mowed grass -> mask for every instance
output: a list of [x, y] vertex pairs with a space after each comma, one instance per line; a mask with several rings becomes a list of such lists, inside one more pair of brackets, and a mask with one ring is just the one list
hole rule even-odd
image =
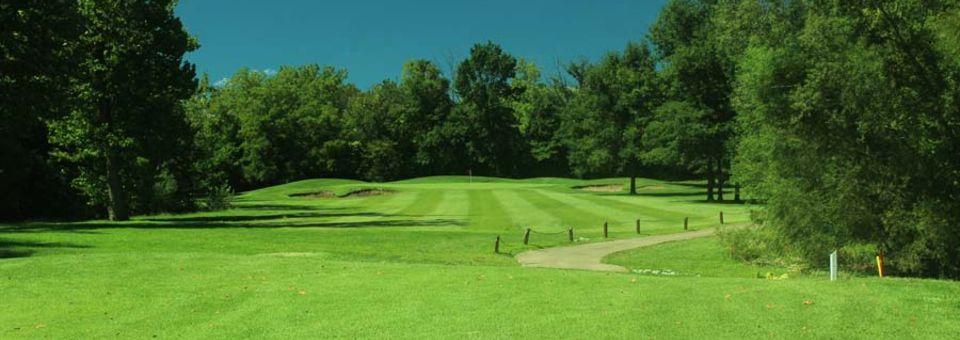
[[[960, 284], [934, 280], [855, 278], [830, 283], [817, 276], [792, 277], [785, 280], [756, 279], [757, 273], [783, 273], [783, 268], [760, 268], [733, 262], [712, 238], [665, 244], [613, 255], [607, 260], [634, 269], [672, 270], [677, 276], [520, 268], [511, 256], [526, 249], [569, 245], [565, 229], [574, 228], [578, 243], [602, 241], [602, 224], [608, 220], [611, 238], [637, 237], [633, 224], [640, 219], [642, 235], [682, 232], [683, 217], [689, 217], [691, 230], [716, 227], [721, 209], [727, 223], [747, 222], [750, 206], [703, 203], [701, 183], [642, 180], [640, 194], [633, 197], [622, 192], [586, 192], [572, 187], [593, 184], [627, 183], [625, 179], [586, 181], [563, 179], [508, 180], [492, 178], [434, 177], [380, 184], [341, 180], [308, 180], [242, 194], [232, 210], [196, 214], [145, 216], [130, 222], [29, 223], [0, 226], [0, 338], [153, 338], [267, 338], [336, 337], [469, 338], [780, 337], [947, 338], [960, 333]], [[322, 191], [341, 196], [362, 189], [385, 189], [386, 195], [317, 199], [289, 195]], [[523, 229], [534, 228], [530, 246], [521, 244]], [[502, 254], [493, 254], [493, 242], [497, 235], [503, 237]]]

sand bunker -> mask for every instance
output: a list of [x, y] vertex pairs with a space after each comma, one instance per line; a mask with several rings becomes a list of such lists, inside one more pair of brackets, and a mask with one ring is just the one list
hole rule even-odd
[[297, 193], [288, 195], [292, 197], [323, 199], [348, 198], [355, 197], [364, 197], [384, 195], [394, 193], [392, 190], [378, 189], [358, 189], [339, 196], [330, 191], [322, 191], [303, 193]]
[[320, 192], [299, 193], [288, 195], [291, 197], [315, 198], [317, 199], [332, 198], [336, 198], [336, 196], [333, 192], [327, 191], [318, 191]]
[[352, 191], [340, 197], [362, 197], [375, 196], [391, 194], [395, 192], [391, 190], [379, 189], [362, 189], [360, 190]]

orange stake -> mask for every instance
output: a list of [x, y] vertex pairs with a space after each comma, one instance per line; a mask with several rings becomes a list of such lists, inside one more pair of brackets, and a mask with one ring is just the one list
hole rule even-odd
[[881, 251], [876, 257], [878, 271], [879, 277], [883, 278], [884, 274], [883, 265], [884, 265], [883, 260], [883, 255]]

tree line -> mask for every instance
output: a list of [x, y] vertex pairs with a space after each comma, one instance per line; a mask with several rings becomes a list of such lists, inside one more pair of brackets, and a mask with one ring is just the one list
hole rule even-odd
[[705, 200], [723, 200], [732, 183], [742, 184], [749, 199], [763, 204], [758, 218], [791, 253], [811, 262], [821, 261], [831, 248], [868, 247], [885, 252], [892, 270], [907, 275], [960, 277], [960, 12], [956, 0], [831, 1], [743, 0], [739, 1], [669, 0], [646, 35], [596, 60], [577, 60], [548, 77], [535, 63], [513, 56], [494, 42], [477, 43], [448, 75], [428, 59], [404, 63], [399, 76], [362, 90], [347, 81], [347, 70], [322, 65], [282, 66], [274, 75], [244, 68], [225, 81], [214, 85], [183, 57], [200, 46], [172, 12], [176, 1], [67, 0], [17, 1], [0, 3], [4, 31], [0, 37], [0, 162], [0, 212], [5, 218], [96, 217], [125, 220], [133, 214], [196, 209], [198, 198], [225, 190], [243, 190], [318, 176], [384, 181], [430, 175], [629, 177], [631, 194], [638, 176], [705, 178]]

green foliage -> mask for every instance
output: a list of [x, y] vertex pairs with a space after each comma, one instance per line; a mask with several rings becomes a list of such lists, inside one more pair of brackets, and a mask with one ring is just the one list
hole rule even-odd
[[204, 210], [211, 211], [216, 211], [231, 209], [234, 196], [233, 189], [227, 184], [221, 184], [211, 188], [202, 202]]
[[649, 164], [668, 166], [679, 166], [699, 169], [706, 166], [703, 161], [710, 158], [714, 145], [712, 137], [713, 126], [707, 123], [709, 115], [708, 111], [686, 102], [667, 102], [657, 108], [645, 131], [643, 145], [646, 151], [642, 159]]
[[658, 111], [653, 124], [659, 136], [646, 139], [643, 146], [652, 151], [649, 160], [664, 165], [686, 168], [708, 179], [707, 200], [713, 200], [714, 186], [718, 189], [718, 199], [723, 200], [724, 184], [727, 180], [735, 142], [733, 120], [737, 113], [730, 103], [736, 62], [745, 44], [740, 35], [757, 28], [740, 20], [741, 12], [763, 11], [736, 1], [726, 2], [688, 0], [675, 0], [667, 4], [650, 30], [650, 38], [658, 53], [665, 96], [668, 101], [683, 103], [667, 105]]
[[784, 262], [782, 259], [789, 255], [785, 252], [784, 245], [779, 240], [777, 236], [771, 229], [760, 226], [761, 227], [735, 228], [720, 228], [717, 233], [718, 239], [723, 245], [728, 257], [737, 260], [745, 262], [763, 265], [780, 264]]
[[403, 157], [415, 160], [416, 174], [439, 174], [451, 172], [458, 173], [461, 169], [452, 170], [452, 165], [460, 156], [446, 138], [443, 123], [447, 121], [454, 104], [450, 96], [450, 81], [445, 78], [437, 66], [427, 60], [414, 60], [405, 64], [402, 71], [400, 87], [410, 107], [403, 111], [402, 125], [398, 127], [400, 142], [411, 143], [415, 154]]
[[526, 162], [527, 174], [535, 176], [563, 176], [569, 173], [567, 161], [567, 153], [563, 143], [563, 137], [560, 131], [562, 118], [561, 114], [565, 104], [570, 95], [570, 90], [566, 88], [561, 80], [553, 79], [549, 84], [542, 81], [540, 71], [534, 63], [522, 59], [518, 63], [516, 76], [510, 84], [519, 95], [510, 102], [518, 121], [517, 128], [527, 144], [528, 154]]
[[346, 72], [328, 67], [322, 69], [318, 66], [310, 65], [298, 68], [281, 67], [277, 75], [265, 78], [261, 75], [240, 75], [241, 79], [250, 77], [254, 88], [249, 91], [240, 91], [234, 101], [242, 106], [236, 107], [239, 130], [242, 169], [247, 180], [258, 185], [288, 181], [295, 178], [341, 176], [351, 173], [353, 165], [337, 156], [345, 152], [346, 143], [340, 142], [343, 116], [350, 97], [357, 92], [352, 85], [345, 84]]
[[163, 168], [175, 175], [183, 174], [175, 165], [182, 149], [190, 146], [189, 133], [178, 101], [188, 98], [195, 90], [194, 66], [182, 60], [184, 54], [195, 49], [198, 45], [184, 30], [181, 23], [173, 14], [173, 3], [169, 1], [142, 3], [121, 1], [79, 1], [78, 13], [82, 19], [83, 30], [76, 42], [77, 63], [72, 74], [76, 100], [69, 113], [50, 122], [50, 140], [57, 148], [52, 152], [55, 158], [77, 167], [78, 173], [71, 183], [88, 197], [93, 206], [106, 206], [111, 219], [124, 220], [129, 218], [131, 208], [137, 211], [151, 211], [155, 205], [149, 193]]
[[869, 275], [876, 275], [877, 271], [876, 264], [876, 257], [878, 254], [876, 246], [872, 244], [867, 244], [848, 244], [837, 250], [838, 252], [838, 264], [842, 269]]
[[941, 25], [957, 8], [948, 2], [924, 4], [914, 1], [892, 1], [875, 3], [814, 6], [804, 9], [799, 25], [783, 25], [787, 38], [771, 39], [758, 35], [740, 63], [735, 104], [741, 115], [738, 120], [741, 141], [738, 147], [737, 175], [767, 206], [765, 220], [810, 262], [821, 262], [831, 250], [852, 246], [879, 249], [886, 251], [891, 272], [906, 275], [960, 277], [960, 234], [956, 196], [960, 192], [957, 154], [959, 135], [954, 127], [960, 119], [957, 81], [960, 70], [951, 51], [950, 25]]
[[480, 174], [499, 176], [506, 175], [517, 175], [519, 170], [517, 162], [523, 149], [517, 118], [509, 104], [519, 93], [510, 83], [516, 75], [516, 59], [502, 50], [500, 46], [490, 42], [474, 45], [471, 49], [470, 56], [458, 65], [454, 82], [454, 90], [461, 100], [451, 114], [445, 130], [457, 149], [465, 156], [459, 161], [462, 170], [470, 170]]
[[412, 173], [415, 166], [414, 159], [410, 157], [415, 150], [410, 140], [401, 136], [404, 126], [405, 112], [407, 108], [401, 89], [394, 83], [390, 81], [384, 81], [365, 93], [358, 96], [351, 103], [350, 112], [345, 123], [351, 136], [351, 140], [361, 152], [358, 171], [361, 177], [379, 181], [395, 179]]
[[647, 45], [630, 43], [622, 53], [609, 53], [597, 64], [573, 64], [568, 71], [580, 84], [564, 109], [561, 125], [564, 141], [568, 150], [571, 170], [578, 176], [619, 175], [637, 176], [640, 170], [644, 129], [652, 114], [652, 110], [659, 105], [660, 97], [653, 57]]
[[80, 215], [84, 212], [81, 205], [75, 204], [79, 199], [69, 186], [69, 170], [62, 171], [48, 161], [50, 148], [47, 138], [48, 133], [44, 120], [60, 117], [68, 109], [71, 93], [68, 84], [75, 63], [73, 42], [80, 33], [75, 1], [17, 0], [0, 3], [0, 59], [0, 193], [0, 220], [42, 216], [58, 216]]
[[233, 186], [244, 188], [272, 183], [281, 183], [301, 178], [335, 176], [348, 177], [355, 171], [355, 160], [342, 156], [353, 153], [354, 147], [344, 138], [345, 116], [350, 101], [357, 93], [357, 89], [345, 82], [347, 72], [328, 67], [322, 68], [315, 64], [301, 67], [283, 67], [274, 75], [243, 69], [228, 80], [222, 88], [203, 87], [187, 104], [189, 120], [194, 129], [198, 147], [204, 156], [197, 165], [198, 171], [209, 174], [206, 182], [215, 184], [227, 181]]

